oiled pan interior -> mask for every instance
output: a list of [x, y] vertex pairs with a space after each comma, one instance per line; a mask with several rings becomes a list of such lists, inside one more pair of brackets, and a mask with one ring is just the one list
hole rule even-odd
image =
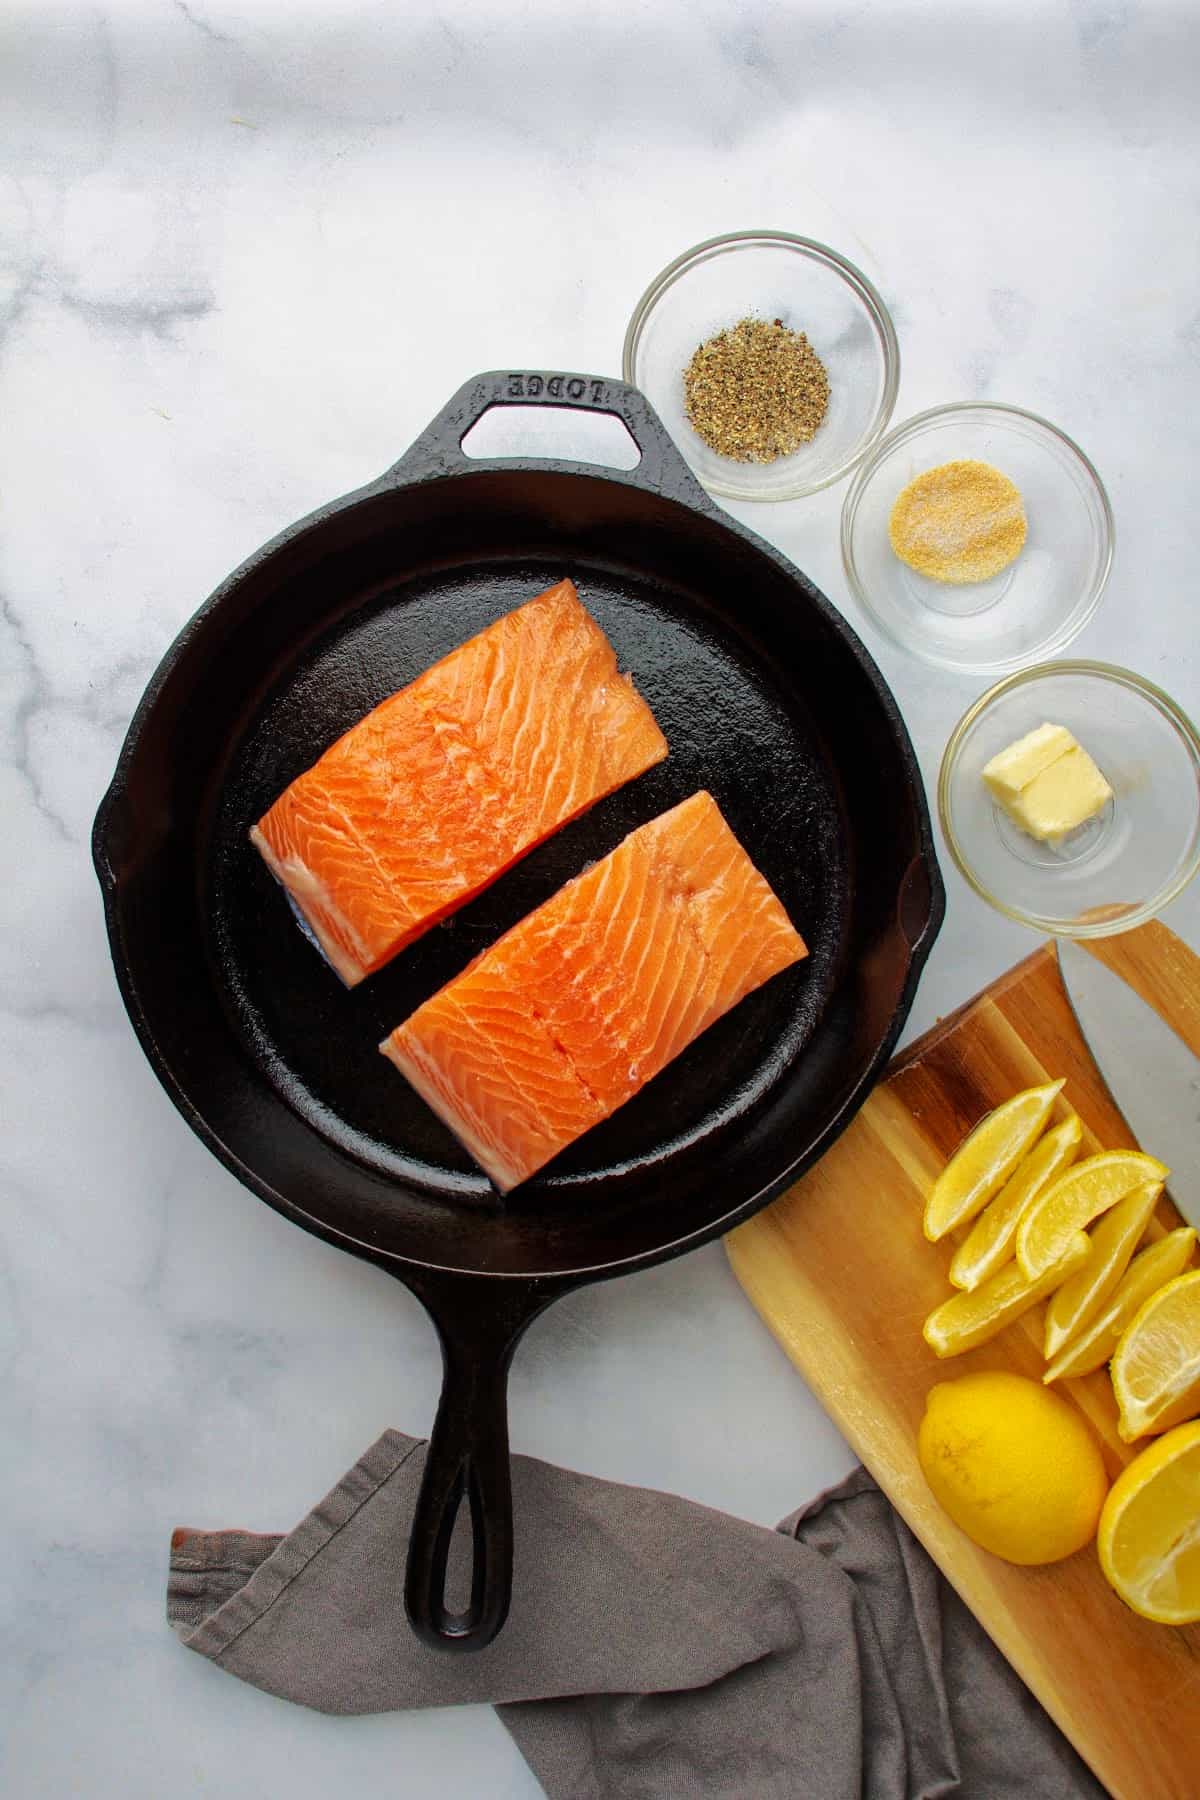
[[[776, 1188], [830, 1131], [892, 1028], [909, 963], [896, 912], [906, 872], [921, 849], [919, 810], [894, 715], [848, 642], [795, 578], [722, 524], [673, 501], [582, 473], [486, 470], [337, 507], [238, 579], [180, 648], [147, 713], [125, 775], [118, 861], [131, 1007], [146, 1045], [183, 1107], [227, 1161], [264, 1196], [327, 1234], [388, 1254], [451, 1267], [530, 1273], [589, 1268], [664, 1251]], [[509, 608], [568, 574], [651, 705], [671, 745], [668, 760], [557, 835], [473, 903], [352, 992], [325, 966], [246, 837], [281, 788], [375, 703]], [[806, 939], [811, 957], [749, 998], [613, 1117], [502, 1204], [464, 1151], [376, 1050], [380, 1038], [486, 945], [634, 827], [701, 787], [708, 788]]]
[[[555, 1208], [574, 1206], [573, 1191], [603, 1175], [657, 1163], [738, 1120], [798, 1053], [829, 987], [845, 915], [845, 868], [834, 784], [811, 718], [719, 619], [703, 613], [687, 593], [619, 569], [569, 562], [521, 559], [426, 575], [386, 590], [332, 627], [296, 664], [280, 669], [230, 768], [215, 827], [208, 910], [240, 1029], [296, 1110], [345, 1150], [405, 1183], [493, 1203], [494, 1191], [448, 1130], [378, 1052], [379, 1039], [498, 936], [638, 825], [706, 786], [782, 900], [811, 948], [810, 961], [749, 998], [617, 1114], [566, 1152], [539, 1181], [511, 1196], [509, 1207], [536, 1207], [548, 1188]], [[246, 840], [248, 828], [282, 788], [373, 703], [408, 681], [441, 655], [566, 572], [650, 704], [671, 746], [668, 760], [561, 832], [470, 905], [353, 990], [346, 990], [296, 927], [282, 892]]]

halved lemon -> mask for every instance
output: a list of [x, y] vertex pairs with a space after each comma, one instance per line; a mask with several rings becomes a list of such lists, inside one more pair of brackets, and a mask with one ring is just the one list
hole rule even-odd
[[929, 1241], [938, 1241], [951, 1230], [975, 1217], [997, 1194], [1041, 1132], [1064, 1080], [1026, 1089], [988, 1114], [969, 1134], [935, 1182], [927, 1200], [924, 1217], [924, 1232]]
[[1158, 1160], [1139, 1151], [1117, 1150], [1097, 1153], [1072, 1167], [1034, 1201], [1019, 1222], [1016, 1238], [1016, 1256], [1024, 1275], [1031, 1281], [1059, 1262], [1072, 1241], [1083, 1236], [1083, 1228], [1129, 1193], [1134, 1187], [1148, 1181], [1163, 1181], [1169, 1172]]
[[1096, 1544], [1103, 1573], [1120, 1596], [1139, 1615], [1164, 1624], [1180, 1625], [1200, 1619], [1200, 1425], [1200, 1421], [1175, 1428], [1139, 1454], [1114, 1482], [1101, 1512]]
[[1102, 1311], [1061, 1351], [1044, 1372], [1043, 1381], [1048, 1384], [1064, 1377], [1079, 1377], [1097, 1370], [1111, 1358], [1126, 1326], [1150, 1296], [1181, 1273], [1191, 1259], [1198, 1235], [1192, 1228], [1175, 1229], [1137, 1255]]
[[1200, 1269], [1178, 1275], [1148, 1298], [1127, 1326], [1114, 1353], [1110, 1370], [1119, 1410], [1118, 1430], [1125, 1441], [1168, 1429], [1200, 1414]]
[[1048, 1131], [1024, 1157], [1002, 1189], [979, 1216], [951, 1263], [949, 1274], [952, 1284], [971, 1292], [1013, 1257], [1017, 1225], [1027, 1206], [1073, 1161], [1083, 1131], [1078, 1117], [1074, 1115]]
[[1090, 1235], [1089, 1257], [1077, 1273], [1060, 1287], [1049, 1302], [1046, 1313], [1044, 1353], [1049, 1360], [1095, 1316], [1118, 1285], [1145, 1230], [1162, 1189], [1161, 1182], [1145, 1182], [1136, 1187], [1105, 1214]]
[[1061, 1262], [1034, 1282], [1027, 1282], [1015, 1261], [974, 1290], [954, 1294], [928, 1315], [923, 1328], [924, 1339], [941, 1359], [974, 1348], [990, 1339], [1052, 1291], [1080, 1267], [1088, 1255], [1088, 1240], [1080, 1234], [1080, 1243], [1071, 1245]]

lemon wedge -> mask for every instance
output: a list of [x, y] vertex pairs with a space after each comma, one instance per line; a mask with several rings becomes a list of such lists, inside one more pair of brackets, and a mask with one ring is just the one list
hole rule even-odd
[[1169, 1172], [1157, 1159], [1133, 1150], [1102, 1151], [1073, 1166], [1033, 1202], [1019, 1222], [1016, 1237], [1016, 1255], [1023, 1274], [1031, 1282], [1058, 1263], [1073, 1240], [1083, 1240], [1083, 1228], [1145, 1181], [1163, 1181]]
[[1104, 1215], [1091, 1234], [1089, 1256], [1077, 1274], [1064, 1283], [1051, 1298], [1046, 1311], [1044, 1354], [1050, 1360], [1095, 1316], [1118, 1285], [1145, 1230], [1162, 1189], [1162, 1182], [1147, 1182], [1138, 1185]]
[[1005, 1185], [979, 1216], [953, 1258], [948, 1275], [953, 1285], [969, 1291], [975, 1289], [1013, 1257], [1017, 1224], [1029, 1203], [1073, 1162], [1083, 1127], [1075, 1114], [1048, 1131], [1023, 1158]]
[[924, 1232], [929, 1241], [938, 1241], [952, 1229], [973, 1219], [999, 1191], [1042, 1131], [1055, 1099], [1065, 1083], [1060, 1080], [1024, 1090], [988, 1114], [969, 1134], [935, 1182], [927, 1200], [924, 1217]]
[[1100, 1514], [1097, 1545], [1102, 1571], [1121, 1598], [1138, 1614], [1156, 1622], [1179, 1625], [1200, 1619], [1200, 1421], [1178, 1427], [1141, 1452], [1113, 1484]]
[[1014, 1261], [971, 1292], [957, 1292], [935, 1309], [924, 1322], [923, 1337], [940, 1359], [955, 1355], [986, 1342], [1056, 1288], [1082, 1265], [1088, 1254], [1088, 1240], [1080, 1233], [1078, 1242], [1070, 1244], [1062, 1261], [1033, 1282], [1027, 1281]]
[[1121, 1282], [1099, 1314], [1052, 1361], [1042, 1377], [1046, 1384], [1064, 1377], [1078, 1377], [1095, 1371], [1111, 1358], [1127, 1324], [1150, 1296], [1181, 1273], [1191, 1258], [1196, 1242], [1196, 1231], [1187, 1227], [1176, 1229], [1139, 1253], [1133, 1260]]
[[1127, 1326], [1112, 1357], [1111, 1374], [1119, 1411], [1118, 1430], [1125, 1441], [1165, 1430], [1200, 1414], [1200, 1269], [1178, 1275], [1150, 1296]]

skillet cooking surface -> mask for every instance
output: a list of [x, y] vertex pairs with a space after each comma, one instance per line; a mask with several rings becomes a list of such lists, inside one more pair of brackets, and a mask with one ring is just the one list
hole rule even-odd
[[[504, 1205], [524, 1211], [584, 1207], [596, 1178], [622, 1174], [628, 1205], [662, 1158], [694, 1150], [715, 1132], [733, 1128], [801, 1052], [833, 978], [845, 925], [845, 866], [835, 785], [811, 717], [707, 600], [614, 569], [519, 562], [413, 580], [347, 615], [296, 664], [276, 670], [269, 695], [240, 745], [221, 796], [203, 908], [213, 928], [212, 952], [231, 993], [238, 1029], [300, 1115], [369, 1166], [419, 1189], [493, 1209], [500, 1198], [454, 1137], [378, 1052], [379, 1040], [480, 951], [633, 828], [706, 786], [806, 937], [811, 958], [747, 999], [613, 1117], [564, 1153], [543, 1178], [519, 1188]], [[363, 708], [393, 691], [469, 636], [566, 573], [574, 577], [584, 603], [613, 641], [622, 668], [631, 668], [671, 746], [669, 759], [556, 836], [477, 900], [353, 990], [346, 990], [297, 927], [283, 892], [247, 841], [246, 832], [282, 788], [361, 715]]]

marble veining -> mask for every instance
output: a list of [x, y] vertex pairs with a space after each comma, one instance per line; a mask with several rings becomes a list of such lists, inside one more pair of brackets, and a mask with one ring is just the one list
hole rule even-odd
[[[162, 1619], [166, 1539], [174, 1524], [286, 1528], [387, 1424], [423, 1431], [435, 1405], [439, 1357], [424, 1316], [399, 1285], [287, 1226], [216, 1165], [177, 1117], [140, 1053], [115, 993], [87, 840], [133, 707], [164, 648], [217, 581], [283, 524], [387, 468], [468, 374], [524, 365], [616, 373], [628, 312], [661, 264], [705, 235], [774, 224], [835, 243], [882, 285], [903, 345], [898, 419], [949, 398], [1004, 399], [1044, 413], [1078, 439], [1106, 478], [1117, 517], [1117, 560], [1105, 605], [1074, 649], [1140, 669], [1198, 714], [1195, 470], [1200, 463], [1197, 38], [1188, 8], [1163, 0], [1016, 0], [994, 8], [852, 0], [783, 7], [759, 0], [598, 0], [581, 16], [548, 0], [436, 0], [421, 10], [373, 0], [9, 0], [0, 27], [0, 805], [7, 870], [0, 900], [0, 1368], [3, 1372], [4, 1787], [22, 1800], [310, 1795], [340, 1790], [523, 1800], [537, 1788], [490, 1711], [337, 1721], [306, 1714], [233, 1683], [177, 1647]], [[570, 1298], [536, 1324], [512, 1372], [512, 1436], [518, 1448], [772, 1521], [848, 1468], [852, 1455], [746, 1306], [718, 1249]], [[879, 642], [850, 601], [839, 565], [841, 487], [793, 506], [734, 509], [806, 568], [864, 635], [898, 696], [930, 783], [948, 731], [982, 684], [933, 673]], [[915, 1033], [1033, 946], [947, 872], [950, 911], [912, 1017]], [[1200, 948], [1200, 891], [1193, 887], [1167, 920]], [[549, 429], [511, 416], [489, 445], [519, 450]]]

